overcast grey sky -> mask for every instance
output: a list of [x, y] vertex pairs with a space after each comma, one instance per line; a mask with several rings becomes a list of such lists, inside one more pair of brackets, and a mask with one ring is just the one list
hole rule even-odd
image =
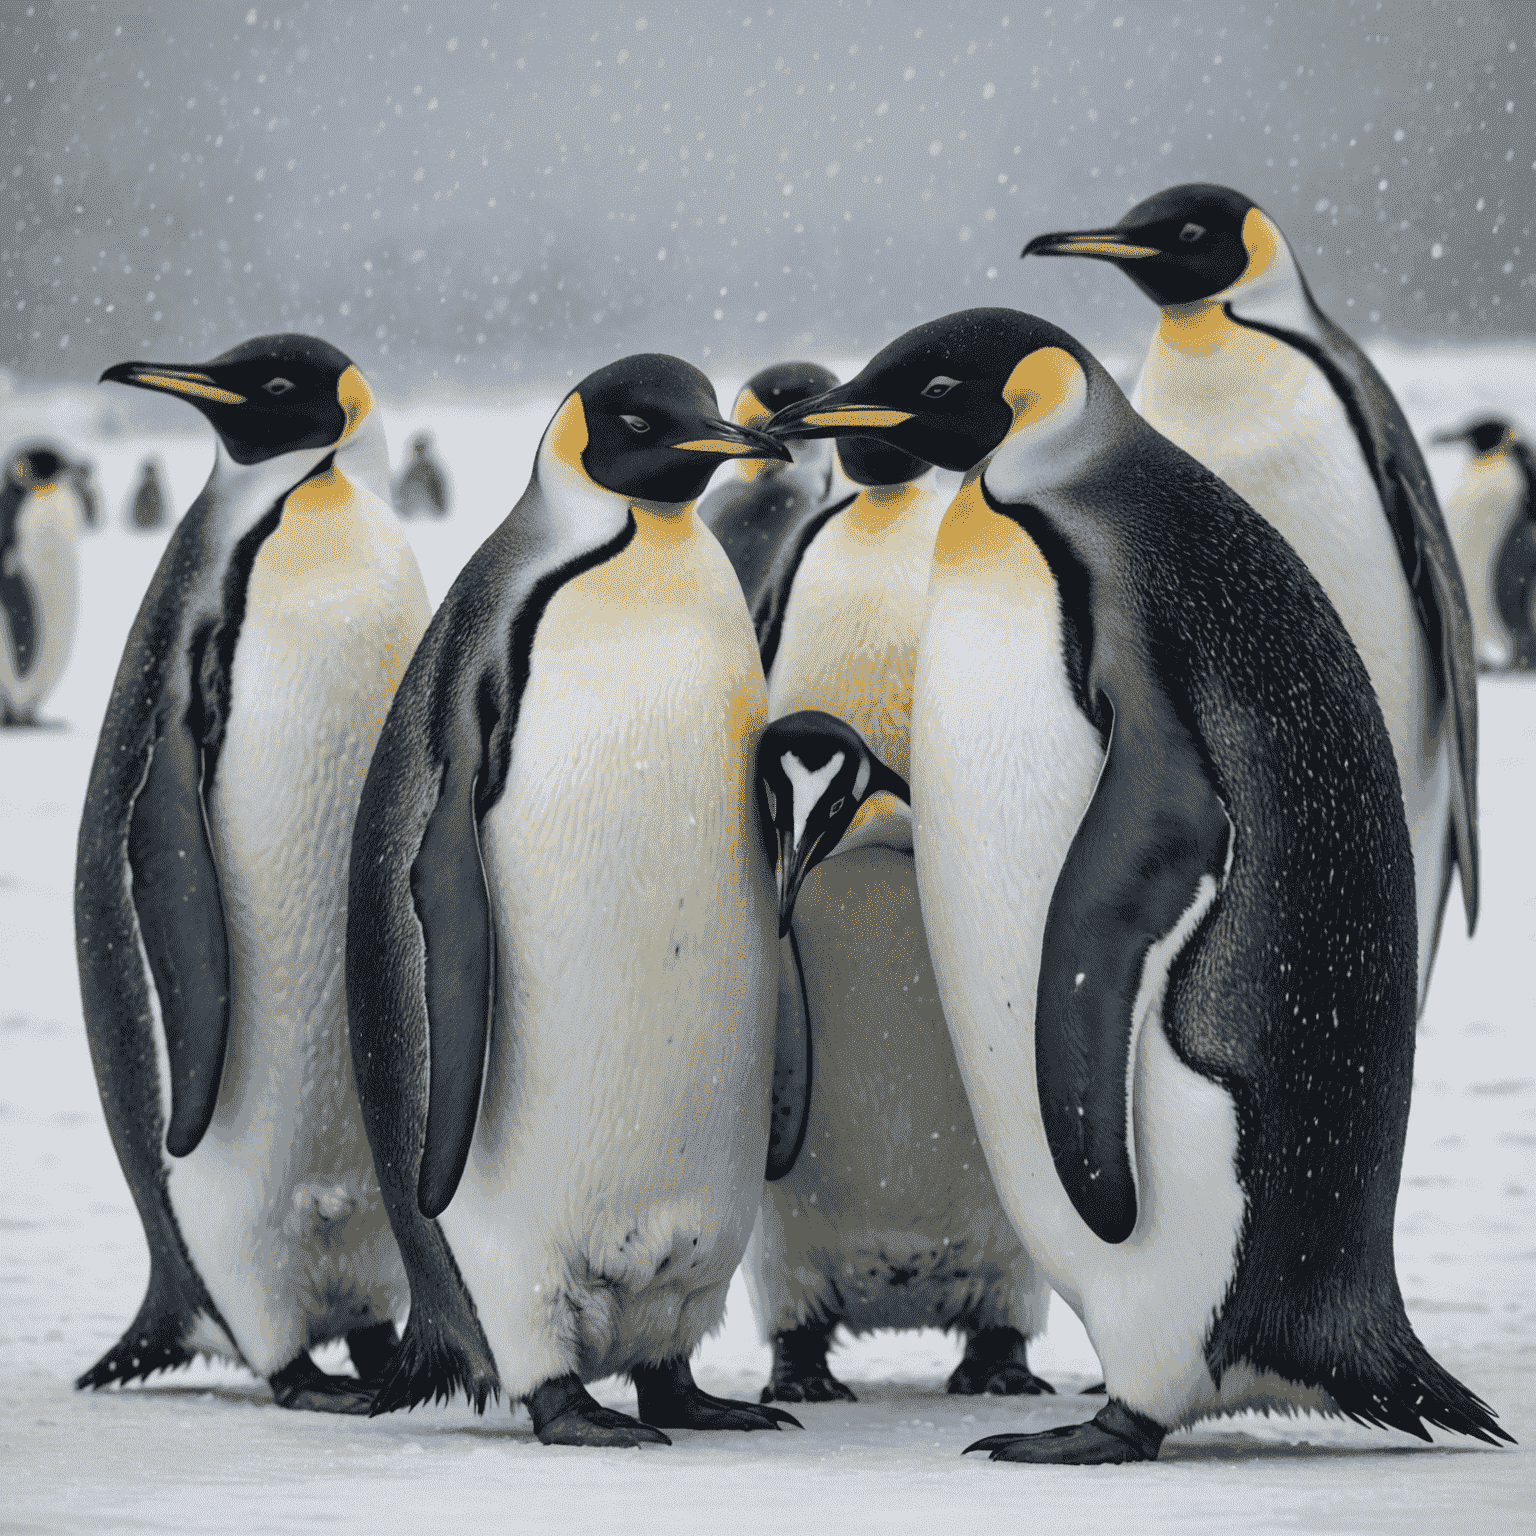
[[1322, 304], [1357, 335], [1470, 337], [1536, 330], [1536, 104], [1532, 0], [1112, 3], [790, 4], [413, 4], [8, 3], [0, 17], [0, 364], [28, 377], [88, 377], [126, 357], [200, 360], [263, 330], [304, 329], [328, 336], [389, 388], [539, 384], [635, 350], [670, 350], [711, 368], [872, 351], [916, 321], [975, 303], [1003, 303], [1043, 313], [1102, 350], [1134, 346], [1151, 325], [1148, 304], [1123, 276], [1097, 263], [1018, 262], [1024, 240], [1041, 230], [1111, 222], [1136, 200], [1179, 180], [1223, 180], [1259, 200], [1290, 235]]

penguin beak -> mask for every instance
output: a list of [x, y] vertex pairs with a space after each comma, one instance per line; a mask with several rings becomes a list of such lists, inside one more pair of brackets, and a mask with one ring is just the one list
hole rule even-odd
[[1451, 445], [1458, 444], [1466, 440], [1465, 432], [1447, 430], [1435, 433], [1429, 441], [1434, 445]]
[[1116, 262], [1142, 259], [1163, 254], [1157, 247], [1137, 243], [1126, 237], [1131, 232], [1115, 227], [1096, 230], [1042, 234], [1032, 239], [1021, 252], [1021, 259], [1034, 255], [1091, 257]]
[[704, 437], [669, 444], [676, 449], [711, 454], [722, 459], [773, 459], [791, 463], [791, 456], [787, 448], [765, 433], [716, 418], [704, 418], [700, 424], [704, 430]]
[[769, 420], [766, 430], [777, 438], [797, 440], [854, 435], [874, 429], [895, 427], [912, 418], [913, 413], [893, 409], [873, 403], [860, 403], [854, 390], [859, 381], [855, 381], [816, 397], [785, 407]]
[[778, 887], [779, 937], [784, 938], [789, 932], [799, 891], [805, 879], [819, 861], [816, 851], [825, 834], [819, 833], [802, 846], [796, 846], [792, 832], [780, 829], [778, 835], [779, 846]]
[[97, 382], [119, 382], [143, 389], [179, 395], [195, 404], [239, 405], [246, 403], [246, 397], [221, 387], [211, 375], [203, 370], [177, 365], [140, 362], [126, 362], [107, 369]]

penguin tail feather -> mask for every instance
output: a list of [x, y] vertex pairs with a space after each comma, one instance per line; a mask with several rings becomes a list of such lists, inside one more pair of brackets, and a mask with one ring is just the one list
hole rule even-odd
[[192, 1363], [197, 1352], [185, 1343], [196, 1321], [180, 1307], [166, 1304], [168, 1299], [152, 1275], [149, 1289], [134, 1321], [115, 1345], [73, 1383], [76, 1390], [96, 1390], [116, 1383], [125, 1384]]
[[1425, 1423], [1493, 1445], [1518, 1443], [1498, 1422], [1492, 1408], [1436, 1362], [1412, 1333], [1396, 1379], [1387, 1383], [1355, 1380], [1346, 1386], [1332, 1382], [1323, 1384], [1343, 1414], [1358, 1423], [1400, 1429], [1429, 1442], [1431, 1438]]
[[500, 1399], [500, 1381], [477, 1327], [470, 1338], [463, 1337], [464, 1330], [453, 1328], [451, 1317], [429, 1318], [424, 1307], [413, 1305], [401, 1340], [388, 1371], [374, 1399], [370, 1418], [425, 1403], [450, 1402], [461, 1389], [477, 1413], [484, 1413], [488, 1399]]

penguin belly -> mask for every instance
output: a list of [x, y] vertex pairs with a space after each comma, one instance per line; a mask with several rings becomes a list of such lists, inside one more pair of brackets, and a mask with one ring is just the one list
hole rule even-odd
[[1447, 511], [1463, 573], [1473, 622], [1477, 660], [1481, 666], [1497, 669], [1508, 665], [1513, 653], [1509, 634], [1494, 603], [1494, 570], [1508, 530], [1521, 504], [1524, 488], [1519, 470], [1509, 455], [1502, 453], [1474, 458], [1465, 466]]
[[1158, 333], [1149, 352], [1134, 403], [1150, 424], [1224, 480], [1287, 539], [1322, 587], [1353, 641], [1370, 677], [1392, 742], [1414, 856], [1418, 929], [1418, 994], [1422, 1004], [1439, 926], [1442, 893], [1445, 889], [1452, 780], [1450, 731], [1431, 728], [1432, 668], [1396, 545], [1343, 405], [1324, 376], [1307, 358], [1282, 342], [1222, 320], [1223, 343], [1194, 363]]
[[1127, 1241], [1107, 1245], [1080, 1219], [1054, 1168], [1038, 1100], [1034, 1020], [1044, 930], [1055, 885], [1105, 756], [1096, 733], [1074, 702], [1065, 666], [1055, 585], [1033, 544], [998, 518], [995, 536], [1005, 547], [984, 563], [935, 562], [929, 622], [920, 648], [915, 686], [912, 775], [917, 872], [936, 976], [977, 1129], [1003, 1206], [1048, 1280], [1079, 1315], [1103, 1365], [1109, 1393], [1167, 1424], [1190, 1417], [1216, 1394], [1202, 1347], [1231, 1280], [1244, 1205], [1235, 1170], [1236, 1116], [1231, 1096], [1178, 1061], [1160, 1025], [1161, 990], [1174, 954], [1198, 912], [1148, 954], [1137, 1015], [1132, 1110], [1139, 1219]]
[[78, 539], [82, 513], [77, 493], [68, 485], [51, 485], [40, 495], [34, 492], [18, 519], [18, 540], [8, 559], [14, 572], [29, 584], [34, 629], [30, 655], [25, 669], [18, 666], [14, 647], [0, 644], [0, 694], [18, 716], [30, 717], [57, 685], [70, 659], [77, 623], [78, 583]]
[[877, 846], [832, 859], [812, 871], [797, 900], [795, 925], [814, 1040], [809, 1118], [801, 1154], [788, 1176], [764, 1188], [759, 1229], [749, 1252], [748, 1278], [759, 1322], [767, 1337], [831, 1317], [857, 1332], [880, 1327], [1012, 1327], [1029, 1336], [1044, 1326], [1049, 1294], [1001, 1207], [980, 1145], [934, 980], [911, 856]]
[[688, 1353], [718, 1324], [759, 1203], [767, 1144], [777, 971], [775, 899], [748, 786], [752, 752], [766, 715], [763, 681], [744, 601], [728, 561], [689, 511], [675, 528], [639, 512], [640, 533], [619, 555], [561, 587], [540, 620], [504, 795], [481, 823], [482, 853], [497, 934], [498, 991], [481, 1106], [466, 1168], [452, 1202], [439, 1218], [490, 1345], [502, 1387], [515, 1401], [549, 1378], [575, 1372], [586, 1380]]
[[409, 1300], [403, 1266], [389, 1226], [360, 1117], [347, 1038], [344, 953], [347, 878], [353, 819], [371, 755], [393, 693], [431, 614], [419, 573], [393, 517], [376, 498], [358, 490], [327, 514], [301, 515], [291, 504], [256, 558], [234, 658], [229, 718], [207, 810], [229, 932], [234, 1003], [219, 1099], [210, 1127], [193, 1153], [169, 1164], [169, 1196], [190, 1255], [248, 1365], [268, 1377], [307, 1348], [368, 1324], [403, 1315]]

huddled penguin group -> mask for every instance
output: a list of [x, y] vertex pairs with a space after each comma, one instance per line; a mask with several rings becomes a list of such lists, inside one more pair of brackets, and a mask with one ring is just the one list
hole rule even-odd
[[[249, 1365], [285, 1407], [374, 1415], [456, 1395], [525, 1405], [541, 1442], [600, 1447], [668, 1443], [667, 1429], [770, 1431], [799, 1422], [774, 1404], [853, 1399], [827, 1361], [835, 1329], [944, 1327], [965, 1340], [949, 1392], [1043, 1393], [1027, 1357], [1054, 1289], [1080, 1317], [1103, 1367], [1106, 1405], [1085, 1424], [978, 1440], [994, 1460], [1078, 1464], [1154, 1460], [1167, 1433], [1207, 1416], [1261, 1408], [1508, 1441], [1491, 1410], [1429, 1356], [1405, 1316], [1392, 1250], [1416, 1027], [1454, 870], [1471, 923], [1477, 911], [1475, 624], [1496, 613], [1521, 666], [1536, 579], [1530, 455], [1512, 434], [1464, 433], [1482, 460], [1487, 590], [1469, 603], [1444, 520], [1401, 411], [1365, 357], [1318, 309], [1278, 226], [1240, 193], [1201, 184], [1159, 193], [1110, 229], [1037, 237], [1025, 251], [1116, 262], [1162, 310], [1134, 403], [1066, 330], [1012, 309], [963, 310], [901, 335], [846, 384], [815, 363], [780, 362], [751, 378], [724, 419], [710, 379], [677, 357], [642, 353], [597, 369], [564, 396], [540, 440], [527, 489], [432, 613], [395, 514], [377, 407], [356, 365], [314, 337], [263, 336], [202, 365], [122, 364], [103, 378], [185, 397], [215, 429], [214, 474], [173, 534], [129, 638], [98, 747], [79, 838], [75, 923], [86, 1020], [106, 1118], [151, 1247], [150, 1289], [129, 1330], [78, 1385], [123, 1383], [211, 1351]], [[758, 1403], [709, 1396], [689, 1367], [741, 1264], [773, 1366]], [[55, 468], [18, 459], [5, 486], [5, 539]], [[622, 1372], [635, 1383], [636, 1415], [601, 1406], [586, 1384]], [[309, 1351], [345, 1338], [356, 1375], [325, 1375]]]

